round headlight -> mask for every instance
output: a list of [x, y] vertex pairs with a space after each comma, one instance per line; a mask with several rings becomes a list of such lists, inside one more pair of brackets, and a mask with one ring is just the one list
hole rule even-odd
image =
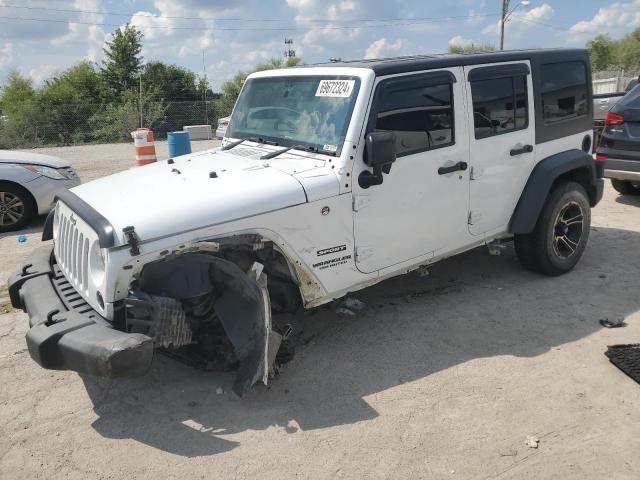
[[105, 273], [105, 254], [104, 250], [100, 247], [98, 242], [94, 242], [91, 248], [89, 257], [89, 261], [90, 273], [95, 284], [100, 285], [104, 279]]

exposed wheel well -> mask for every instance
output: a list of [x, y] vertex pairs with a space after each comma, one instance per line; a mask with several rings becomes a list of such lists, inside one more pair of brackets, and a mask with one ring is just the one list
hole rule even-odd
[[594, 206], [597, 202], [597, 194], [593, 185], [593, 176], [592, 169], [587, 166], [583, 166], [566, 172], [556, 178], [552, 185], [550, 191], [561, 183], [572, 182], [578, 183], [584, 188], [588, 195], [591, 206]]

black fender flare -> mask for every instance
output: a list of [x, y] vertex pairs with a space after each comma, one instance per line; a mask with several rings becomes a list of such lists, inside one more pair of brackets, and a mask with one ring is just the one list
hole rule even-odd
[[575, 170], [586, 168], [589, 172], [588, 179], [589, 184], [586, 188], [591, 206], [595, 206], [602, 197], [603, 181], [597, 176], [595, 161], [591, 155], [581, 150], [573, 149], [550, 156], [540, 161], [534, 168], [525, 186], [511, 218], [509, 232], [515, 234], [526, 234], [532, 232], [548, 195], [554, 182], [561, 176]]

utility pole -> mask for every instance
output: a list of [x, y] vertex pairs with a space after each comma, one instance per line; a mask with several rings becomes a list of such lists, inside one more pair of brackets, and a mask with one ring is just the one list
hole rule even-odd
[[502, 0], [502, 12], [500, 26], [501, 31], [500, 40], [500, 51], [504, 50], [505, 25], [510, 19], [516, 10], [521, 6], [526, 8], [532, 3], [528, 0], [522, 0], [509, 12], [509, 6], [510, 0]]
[[285, 46], [284, 56], [286, 62], [290, 59], [295, 57], [296, 53], [294, 49], [293, 48], [293, 39], [289, 39], [285, 38], [284, 42]]
[[208, 110], [207, 99], [207, 95], [208, 83], [206, 74], [205, 55], [205, 51], [203, 48], [202, 55], [203, 76], [204, 84], [204, 90], [203, 97], [204, 101], [205, 113], [206, 124], [208, 125], [209, 123]]
[[509, 0], [502, 0], [502, 12], [500, 26], [501, 30], [500, 41], [500, 51], [504, 51], [504, 40], [505, 24], [507, 19], [509, 3]]
[[142, 70], [140, 71], [139, 82], [139, 106], [140, 124], [140, 128], [143, 128], [143, 105], [142, 84]]

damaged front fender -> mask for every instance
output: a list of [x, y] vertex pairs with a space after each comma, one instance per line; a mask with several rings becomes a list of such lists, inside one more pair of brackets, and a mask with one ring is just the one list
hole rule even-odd
[[262, 270], [262, 264], [254, 262], [248, 271], [243, 271], [239, 266], [228, 260], [204, 253], [189, 253], [171, 257], [146, 265], [142, 271], [138, 283], [139, 288], [150, 295], [173, 298], [179, 301], [184, 301], [203, 296], [211, 296], [215, 314], [233, 347], [238, 363], [238, 368], [233, 390], [237, 395], [242, 396], [260, 379], [266, 384], [282, 339], [279, 333], [272, 330], [271, 317], [271, 309], [267, 284], [267, 275]]

